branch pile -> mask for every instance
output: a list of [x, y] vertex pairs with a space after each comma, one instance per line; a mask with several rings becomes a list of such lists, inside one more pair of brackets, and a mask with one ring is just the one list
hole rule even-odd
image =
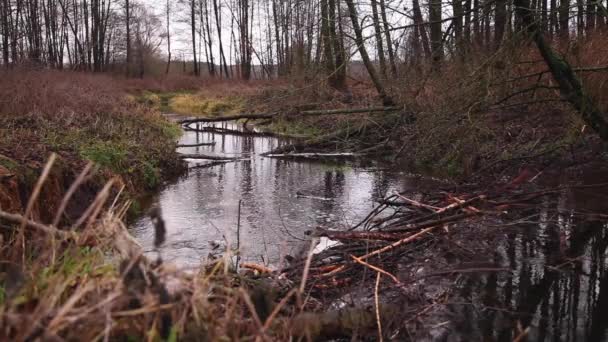
[[[308, 266], [304, 262], [296, 262], [283, 271], [289, 276], [297, 279], [303, 267], [308, 267], [308, 282], [314, 290], [336, 289], [353, 284], [355, 279], [361, 280], [360, 273], [363, 269], [372, 270], [372, 274], [379, 273], [389, 277], [399, 286], [403, 286], [418, 279], [400, 279], [389, 270], [406, 258], [415, 259], [414, 251], [423, 246], [427, 246], [442, 238], [447, 239], [460, 231], [473, 227], [483, 229], [482, 222], [504, 222], [506, 214], [515, 209], [530, 208], [537, 206], [540, 200], [548, 196], [557, 198], [563, 191], [577, 187], [563, 187], [525, 192], [518, 190], [518, 184], [512, 183], [484, 192], [467, 192], [463, 190], [440, 191], [423, 199], [406, 197], [403, 193], [396, 193], [379, 201], [379, 205], [361, 222], [344, 231], [329, 230], [318, 228], [311, 234], [318, 238], [324, 237], [339, 243], [317, 254], [313, 255]], [[593, 185], [601, 188], [607, 184]]]

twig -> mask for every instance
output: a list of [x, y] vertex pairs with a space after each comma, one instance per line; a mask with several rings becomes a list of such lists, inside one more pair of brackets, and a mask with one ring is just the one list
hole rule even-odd
[[243, 200], [239, 199], [238, 206], [237, 229], [237, 248], [236, 263], [235, 268], [237, 271], [239, 267], [240, 257], [240, 235], [241, 215], [241, 207], [242, 201]]
[[41, 189], [48, 176], [57, 156], [55, 153], [52, 153], [43, 170], [41, 175], [36, 183], [33, 191], [28, 202], [25, 212], [23, 216], [23, 221], [20, 227], [20, 230], [26, 226], [26, 221], [29, 217], [36, 201], [41, 191]]
[[5, 212], [0, 209], [0, 219], [1, 219], [17, 224], [23, 224], [24, 221], [26, 227], [33, 228], [45, 233], [65, 238], [69, 235], [68, 233], [57, 229], [51, 226], [47, 226], [43, 224], [30, 220], [25, 219], [24, 217], [18, 214], [13, 214]]
[[206, 143], [190, 144], [179, 144], [175, 147], [178, 148], [197, 147], [204, 146], [212, 146], [216, 145], [216, 142], [210, 142]]
[[228, 157], [214, 156], [202, 154], [178, 154], [180, 158], [185, 159], [193, 159], [204, 160], [225, 161], [233, 161], [238, 160], [243, 158], [233, 157]]
[[397, 277], [387, 271], [384, 270], [380, 268], [370, 264], [353, 255], [350, 255], [353, 260], [358, 263], [371, 269], [375, 271], [379, 274], [384, 274], [391, 278], [396, 284], [401, 284], [401, 283]]
[[378, 328], [379, 340], [381, 342], [383, 342], [383, 337], [381, 320], [379, 304], [379, 286], [381, 278], [381, 272], [378, 272], [376, 281], [375, 286], [374, 296], [375, 302], [375, 311], [377, 324]]
[[397, 195], [397, 196], [408, 204], [412, 205], [415, 207], [425, 209], [430, 211], [435, 212], [441, 208], [428, 205], [422, 203], [405, 197], [402, 195], [396, 192], [395, 195]]
[[57, 156], [55, 153], [52, 153], [44, 168], [42, 173], [37, 182], [31, 195], [25, 210], [19, 230], [19, 235], [21, 240], [22, 254], [22, 263], [25, 267], [26, 264], [25, 259], [25, 242], [24, 229], [27, 225], [27, 222], [40, 193], [43, 185], [46, 180], [55, 161]]
[[318, 239], [317, 238], [313, 238], [312, 240], [311, 238], [311, 244], [307, 257], [303, 272], [302, 278], [299, 289], [299, 295], [301, 296], [304, 292], [307, 280], [307, 279], [309, 275], [310, 268], [313, 255], [314, 249], [318, 243]]
[[69, 202], [73, 195], [81, 184], [85, 181], [89, 172], [93, 166], [93, 162], [89, 162], [81, 172], [76, 179], [71, 185], [67, 192], [63, 198], [61, 203], [59, 207], [56, 212], [55, 217], [52, 224], [55, 227], [57, 227], [61, 219], [61, 216], [64, 212]]

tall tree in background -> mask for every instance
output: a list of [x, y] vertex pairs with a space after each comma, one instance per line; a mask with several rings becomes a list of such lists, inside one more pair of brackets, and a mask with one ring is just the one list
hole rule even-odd
[[196, 34], [196, 0], [189, 0], [190, 8], [190, 14], [191, 36], [193, 56], [193, 71], [195, 76], [200, 76], [199, 64], [197, 58]]
[[130, 28], [131, 16], [130, 0], [125, 0], [125, 10], [126, 16], [125, 14], [126, 30], [126, 74], [128, 78], [130, 76], [131, 60], [131, 32]]
[[372, 14], [373, 24], [375, 32], [376, 44], [376, 48], [380, 66], [380, 70], [382, 77], [387, 78], [387, 67], [384, 50], [383, 43], [382, 31], [380, 22], [380, 18], [378, 12], [378, 7], [377, 0], [371, 0]]
[[442, 4], [441, 0], [429, 0], [429, 7], [430, 33], [433, 66], [437, 69], [440, 67], [444, 55], [443, 46], [442, 18]]
[[393, 101], [387, 93], [383, 84], [368, 54], [366, 49], [361, 27], [359, 21], [356, 7], [352, 0], [345, 0], [349, 10], [349, 14], [355, 34], [355, 41], [362, 59], [370, 77], [377, 91], [385, 106], [393, 105]]
[[241, 74], [242, 79], [247, 80], [251, 79], [252, 64], [251, 38], [250, 35], [250, 20], [249, 13], [250, 5], [249, 0], [238, 0], [238, 15], [239, 20], [238, 24], [240, 35], [240, 52]]
[[221, 30], [222, 32], [221, 25], [221, 13], [220, 8], [218, 5], [218, 0], [213, 0], [213, 6], [217, 31], [218, 41], [220, 56], [220, 77], [222, 74], [222, 65], [223, 67], [223, 71], [226, 78], [230, 77], [226, 60], [223, 44]]
[[390, 31], [390, 25], [387, 18], [385, 0], [380, 0], [380, 4], [381, 14], [388, 52], [389, 56], [389, 60], [393, 76], [397, 76], [397, 68], [395, 59], [395, 55]]
[[171, 50], [171, 36], [170, 23], [171, 5], [170, 0], [167, 0], [166, 3], [165, 7], [166, 21], [166, 28], [167, 50], [167, 62], [165, 74], [169, 74], [171, 66], [172, 51]]
[[[495, 5], [495, 40], [494, 44], [496, 49], [498, 49], [502, 42], [505, 30], [507, 19], [507, 15], [506, 0], [496, 0]], [[546, 0], [543, 0], [545, 4], [546, 4]]]
[[343, 90], [347, 89], [346, 78], [347, 69], [346, 64], [347, 62], [345, 54], [344, 43], [344, 36], [342, 28], [340, 12], [340, 4], [339, 0], [328, 0], [329, 24], [329, 33], [332, 44], [332, 48], [334, 55], [334, 62], [335, 70], [333, 74], [333, 85], [336, 89]]

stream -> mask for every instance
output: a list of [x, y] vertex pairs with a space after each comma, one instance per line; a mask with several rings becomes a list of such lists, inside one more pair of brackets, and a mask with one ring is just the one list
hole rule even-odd
[[[152, 201], [162, 209], [167, 229], [167, 240], [160, 250], [163, 259], [184, 267], [196, 268], [211, 255], [219, 255], [228, 243], [234, 250], [238, 243], [242, 261], [278, 266], [287, 255], [294, 256], [311, 247], [306, 233], [316, 228], [335, 229], [351, 226], [364, 218], [376, 204], [376, 200], [395, 190], [433, 188], [442, 182], [432, 179], [406, 174], [398, 170], [386, 170], [377, 162], [314, 161], [268, 158], [260, 155], [288, 142], [274, 137], [205, 132], [201, 133], [185, 131], [179, 144], [188, 145], [215, 141], [215, 146], [186, 147], [178, 149], [180, 153], [191, 154], [201, 153], [218, 156], [241, 156], [248, 159], [205, 168], [196, 168], [207, 163], [196, 160], [189, 160], [190, 171], [175, 182], [165, 187]], [[154, 230], [150, 218], [142, 217], [131, 227], [131, 231], [147, 252], [153, 253]], [[220, 126], [225, 129], [240, 129], [235, 123], [225, 123]], [[240, 203], [240, 241], [236, 241]], [[332, 243], [323, 239], [322, 244]]]
[[[215, 146], [180, 148], [180, 152], [190, 154], [202, 153], [219, 156], [240, 156], [247, 159], [206, 168], [195, 167], [206, 162], [191, 160], [189, 172], [178, 180], [166, 186], [153, 200], [162, 210], [167, 228], [167, 242], [159, 249], [163, 259], [174, 262], [184, 268], [196, 268], [211, 256], [220, 254], [226, 244], [235, 249], [238, 243], [242, 260], [276, 267], [281, 265], [287, 255], [295, 256], [311, 246], [306, 232], [316, 228], [341, 229], [357, 223], [367, 215], [379, 199], [398, 190], [412, 193], [413, 198], [421, 192], [438, 190], [444, 182], [388, 168], [377, 162], [345, 161], [327, 162], [267, 158], [260, 155], [284, 144], [285, 140], [269, 137], [231, 134], [184, 132], [180, 144], [192, 144], [215, 141]], [[521, 335], [529, 340], [598, 341], [606, 339], [608, 306], [608, 228], [604, 222], [574, 217], [573, 212], [608, 213], [608, 197], [604, 188], [568, 192], [556, 203], [547, 203], [520, 215], [533, 218], [501, 229], [490, 247], [474, 245], [485, 243], [473, 235], [471, 250], [490, 250], [489, 255], [480, 253], [476, 261], [492, 263], [511, 271], [458, 276], [457, 281], [431, 279], [420, 285], [427, 292], [451, 289], [451, 297], [425, 326], [429, 339], [446, 341], [477, 340], [513, 341]], [[131, 227], [131, 231], [147, 252], [153, 255], [154, 229], [149, 217], [142, 217]], [[608, 181], [606, 172], [597, 172], [593, 175], [580, 175], [585, 183], [593, 184]], [[434, 260], [448, 267], [456, 261]], [[238, 129], [237, 124], [227, 123], [222, 128]], [[333, 242], [325, 240], [319, 248], [324, 248]], [[556, 266], [554, 260], [566, 260]]]

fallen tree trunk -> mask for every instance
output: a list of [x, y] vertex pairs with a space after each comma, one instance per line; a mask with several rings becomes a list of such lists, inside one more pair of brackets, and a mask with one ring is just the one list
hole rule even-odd
[[257, 131], [246, 131], [226, 129], [217, 127], [205, 127], [198, 129], [187, 126], [183, 128], [186, 131], [194, 132], [215, 134], [222, 135], [227, 135], [250, 136], [271, 137], [275, 137], [289, 139], [302, 139], [306, 136], [300, 136], [269, 132]]
[[267, 154], [263, 156], [273, 158], [324, 158], [322, 157], [331, 158], [351, 158], [355, 157], [362, 156], [362, 154], [346, 152], [342, 153], [297, 153]]
[[225, 161], [230, 161], [243, 159], [244, 158], [234, 157], [228, 157], [214, 156], [202, 154], [179, 154], [179, 157], [183, 159], [193, 159], [204, 160]]
[[342, 109], [320, 110], [315, 110], [303, 111], [298, 114], [305, 116], [335, 115], [344, 114], [370, 113], [375, 112], [393, 112], [398, 111], [403, 109], [403, 107], [392, 106], [388, 107], [374, 107], [364, 108]]
[[190, 144], [180, 144], [175, 147], [179, 148], [193, 147], [208, 146], [213, 146], [217, 143], [213, 142], [208, 142], [210, 143], [206, 143]]
[[263, 113], [259, 114], [245, 113], [243, 114], [231, 115], [227, 116], [209, 117], [205, 117], [189, 119], [179, 120], [178, 123], [188, 125], [188, 124], [197, 123], [214, 122], [235, 121], [245, 119], [253, 120], [258, 119], [270, 119], [279, 114], [277, 113]]
[[[302, 116], [312, 116], [335, 115], [355, 114], [362, 113], [389, 112], [395, 112], [403, 109], [403, 107], [395, 106], [391, 106], [387, 107], [372, 107], [360, 108], [340, 109], [318, 110], [310, 110], [297, 112], [295, 115]], [[247, 113], [227, 116], [193, 118], [191, 119], [186, 119], [178, 121], [181, 124], [188, 125], [194, 123], [207, 123], [214, 122], [235, 121], [244, 119], [248, 120], [265, 119], [273, 119], [276, 117], [280, 116], [280, 113], [263, 113], [259, 114]]]
[[358, 128], [349, 128], [341, 130], [321, 136], [279, 147], [272, 151], [262, 154], [263, 156], [274, 155], [300, 153], [298, 152], [308, 148], [323, 146], [337, 139], [341, 141], [345, 141], [357, 135], [358, 135], [370, 125], [369, 123], [364, 123]]

